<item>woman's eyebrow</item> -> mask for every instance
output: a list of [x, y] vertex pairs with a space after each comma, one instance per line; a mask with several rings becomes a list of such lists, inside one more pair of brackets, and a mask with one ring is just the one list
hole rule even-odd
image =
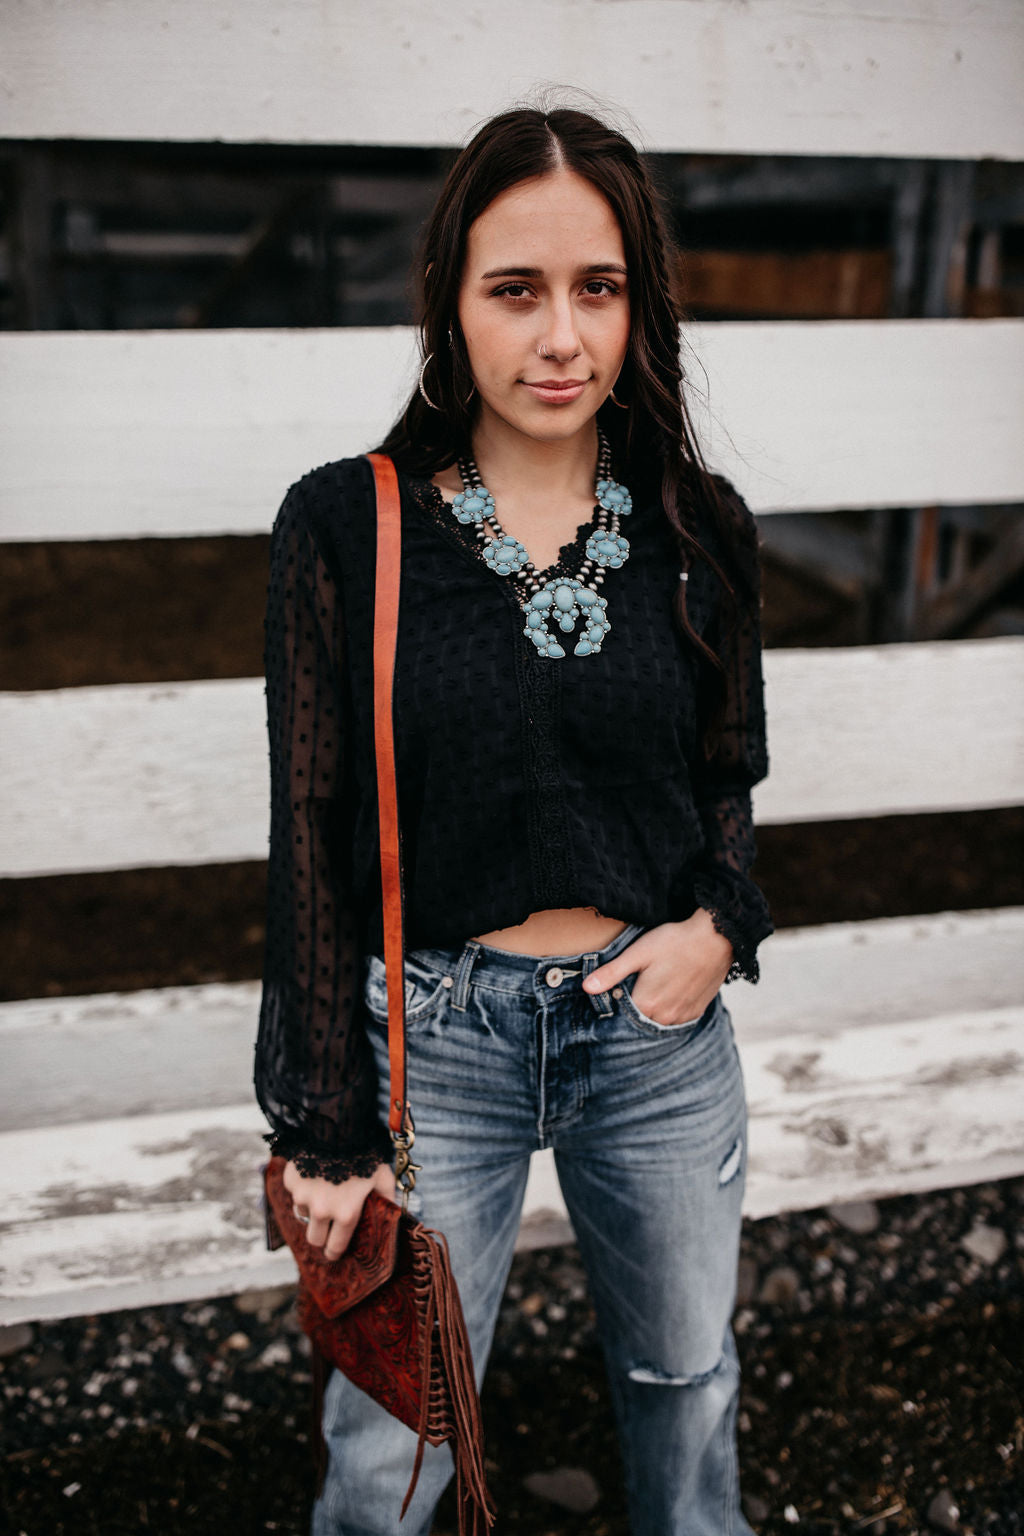
[[[496, 278], [518, 277], [539, 278], [543, 276], [543, 269], [529, 266], [512, 266], [503, 268], [490, 270], [481, 275], [484, 281]], [[612, 272], [627, 276], [627, 269], [618, 262], [594, 263], [580, 269], [582, 275], [591, 275]]]

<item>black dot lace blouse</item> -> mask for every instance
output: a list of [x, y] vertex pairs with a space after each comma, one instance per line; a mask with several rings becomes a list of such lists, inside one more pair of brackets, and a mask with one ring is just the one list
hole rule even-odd
[[[756, 851], [749, 790], [767, 774], [759, 610], [748, 605], [730, 647], [725, 725], [714, 759], [706, 763], [697, 743], [713, 696], [706, 667], [680, 637], [670, 611], [680, 572], [675, 540], [658, 502], [638, 503], [628, 520], [630, 559], [604, 579], [611, 629], [598, 655], [551, 660], [537, 655], [509, 581], [490, 570], [431, 483], [402, 474], [403, 548], [394, 702], [407, 947], [456, 946], [474, 934], [521, 923], [536, 909], [588, 906], [623, 921], [654, 925], [706, 908], [735, 951], [727, 979], [758, 980], [757, 946], [774, 929], [764, 897], [749, 875]], [[383, 951], [373, 727], [372, 624], [376, 515], [371, 467], [361, 457], [325, 465], [291, 487], [274, 526], [265, 634], [271, 797], [266, 959], [254, 1078], [273, 1150], [334, 1181], [371, 1171], [391, 1155], [387, 1131], [378, 1118], [375, 1070], [363, 1027], [362, 985], [366, 956]], [[690, 569], [687, 599], [691, 623], [719, 652], [720, 584], [706, 561]], [[731, 486], [726, 497], [741, 558], [760, 593], [757, 525]], [[582, 528], [557, 564], [574, 571], [587, 535]], [[701, 529], [701, 543], [717, 554], [711, 529]]]

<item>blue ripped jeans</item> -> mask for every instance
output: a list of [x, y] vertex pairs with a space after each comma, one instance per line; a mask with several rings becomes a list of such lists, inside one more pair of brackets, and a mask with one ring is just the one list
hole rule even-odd
[[[590, 996], [581, 980], [645, 931], [634, 923], [602, 950], [565, 957], [520, 955], [468, 940], [461, 949], [420, 949], [406, 955], [409, 1094], [416, 1119], [415, 1161], [423, 1166], [410, 1209], [446, 1234], [480, 1381], [514, 1250], [531, 1152], [551, 1145], [594, 1299], [624, 1457], [632, 1536], [753, 1536], [740, 1511], [735, 1433], [739, 1377], [731, 1330], [746, 1155], [746, 1103], [729, 1013], [719, 993], [699, 1019], [664, 1028], [634, 1008], [630, 977], [611, 992]], [[416, 1437], [334, 1370], [326, 1391], [323, 1421], [329, 1452], [328, 1476], [313, 1513], [312, 1536], [427, 1536], [435, 1506], [453, 1470], [448, 1448], [428, 1448], [417, 1491], [401, 1526], [398, 1515], [412, 1469]], [[386, 1114], [388, 1077], [384, 961], [371, 955], [363, 981]]]

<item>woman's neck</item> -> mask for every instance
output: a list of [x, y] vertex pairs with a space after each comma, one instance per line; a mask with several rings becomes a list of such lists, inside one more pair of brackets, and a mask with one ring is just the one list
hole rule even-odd
[[592, 498], [598, 447], [596, 421], [591, 421], [585, 429], [566, 441], [539, 442], [486, 419], [479, 423], [473, 435], [473, 454], [483, 482], [494, 495], [534, 501], [537, 497], [564, 502]]

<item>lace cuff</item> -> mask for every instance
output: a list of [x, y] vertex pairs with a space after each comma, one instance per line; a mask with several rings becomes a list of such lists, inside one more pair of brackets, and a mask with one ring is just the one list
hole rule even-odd
[[708, 911], [716, 930], [729, 940], [733, 947], [734, 957], [725, 978], [725, 983], [740, 979], [756, 984], [760, 975], [756, 953], [759, 943], [775, 931], [764, 895], [751, 880], [738, 880], [725, 871], [707, 872], [702, 871], [694, 878], [694, 889], [697, 905]]
[[287, 1131], [267, 1133], [263, 1138], [269, 1145], [271, 1154], [283, 1156], [294, 1163], [299, 1173], [305, 1177], [321, 1177], [331, 1183], [339, 1184], [351, 1177], [371, 1177], [379, 1166], [390, 1163], [393, 1157], [388, 1132], [381, 1125], [379, 1135], [373, 1143], [345, 1153], [318, 1148], [303, 1140], [299, 1134]]

